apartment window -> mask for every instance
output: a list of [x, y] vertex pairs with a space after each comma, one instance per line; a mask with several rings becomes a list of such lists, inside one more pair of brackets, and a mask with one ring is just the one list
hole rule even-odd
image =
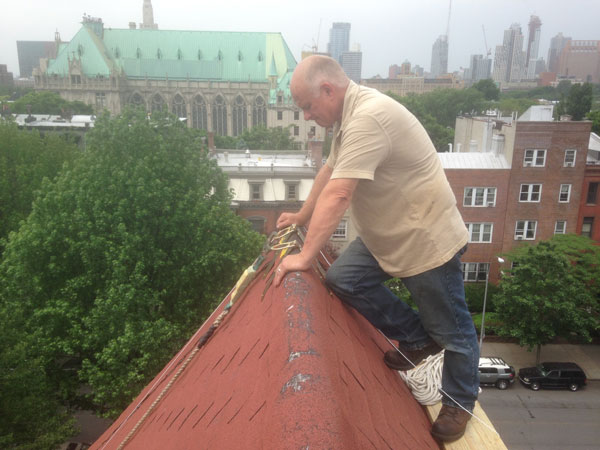
[[470, 282], [485, 281], [487, 274], [489, 270], [489, 263], [479, 263], [473, 262], [471, 263], [462, 263], [463, 281]]
[[311, 126], [310, 129], [310, 133], [308, 133], [312, 136], [315, 136], [316, 134], [316, 128], [315, 126]]
[[266, 219], [263, 217], [258, 216], [254, 216], [252, 217], [248, 217], [247, 220], [251, 223], [253, 230], [259, 233], [264, 233]]
[[298, 199], [298, 192], [299, 182], [295, 181], [296, 182], [285, 182], [286, 190], [286, 200], [291, 201], [297, 201]]
[[516, 222], [515, 233], [515, 240], [534, 240], [536, 235], [537, 221], [522, 220]]
[[566, 149], [565, 152], [564, 163], [564, 167], [574, 167], [575, 165], [576, 154], [576, 150], [572, 149]]
[[586, 201], [587, 204], [596, 204], [597, 200], [597, 195], [599, 182], [590, 182], [588, 186], [588, 189]]
[[488, 243], [492, 242], [493, 223], [468, 223], [467, 226], [469, 233], [469, 242], [474, 243]]
[[283, 120], [283, 112], [281, 111], [277, 111], [277, 120]]
[[542, 184], [522, 184], [520, 190], [519, 202], [539, 202], [541, 198]]
[[556, 221], [555, 225], [554, 234], [565, 234], [566, 232], [566, 221], [558, 220], [560, 221]]
[[294, 120], [299, 120], [299, 111], [294, 111]]
[[253, 201], [259, 201], [263, 200], [263, 182], [249, 182], [250, 190], [250, 200]]
[[496, 194], [496, 187], [465, 187], [464, 192], [463, 205], [466, 207], [474, 207], [495, 206]]
[[559, 202], [562, 203], [568, 203], [570, 199], [571, 188], [571, 184], [561, 184], [560, 188], [559, 197]]
[[293, 129], [293, 135], [295, 136], [299, 136], [299, 126], [294, 126]]
[[546, 150], [542, 149], [529, 149], [525, 150], [524, 161], [524, 167], [544, 167], [545, 165], [546, 154]]
[[583, 236], [592, 237], [592, 233], [593, 227], [594, 217], [584, 217], [581, 230], [581, 235]]
[[105, 108], [106, 104], [106, 94], [103, 92], [98, 92], [96, 93], [95, 94], [95, 102], [97, 111], [99, 111]]
[[339, 239], [346, 239], [347, 237], [347, 226], [348, 224], [347, 219], [341, 219], [337, 227], [333, 233], [332, 238]]

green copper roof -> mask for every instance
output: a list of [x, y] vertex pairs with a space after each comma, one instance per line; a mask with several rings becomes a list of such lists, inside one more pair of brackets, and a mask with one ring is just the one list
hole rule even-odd
[[102, 38], [98, 37], [91, 27], [84, 25], [80, 30], [58, 55], [56, 59], [50, 61], [47, 73], [64, 75], [68, 74], [68, 59], [81, 58], [83, 74], [90, 77], [99, 75], [108, 76], [111, 71], [123, 71], [127, 78], [158, 78], [204, 80], [244, 81], [266, 82], [272, 70], [276, 70], [279, 81], [295, 68], [296, 62], [281, 33], [245, 32], [178, 31], [135, 29], [104, 29]]

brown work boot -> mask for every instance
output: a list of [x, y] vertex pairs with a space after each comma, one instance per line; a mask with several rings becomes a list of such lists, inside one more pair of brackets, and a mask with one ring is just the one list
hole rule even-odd
[[454, 407], [443, 404], [438, 416], [432, 427], [431, 434], [435, 437], [445, 442], [449, 442], [454, 441], [463, 436], [468, 422], [471, 418], [471, 414], [463, 409], [458, 407]]
[[438, 344], [433, 341], [421, 349], [415, 350], [405, 350], [401, 348], [402, 354], [395, 349], [387, 351], [384, 356], [384, 361], [387, 366], [393, 369], [404, 371], [412, 369], [429, 356], [439, 353], [442, 349]]

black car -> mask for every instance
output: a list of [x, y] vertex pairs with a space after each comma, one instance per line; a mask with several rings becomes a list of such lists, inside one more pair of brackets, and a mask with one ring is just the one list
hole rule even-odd
[[569, 362], [544, 362], [535, 367], [524, 368], [519, 370], [518, 376], [520, 381], [525, 385], [536, 391], [541, 387], [553, 389], [568, 388], [572, 391], [576, 391], [580, 388], [586, 385], [587, 378], [583, 370], [577, 364]]

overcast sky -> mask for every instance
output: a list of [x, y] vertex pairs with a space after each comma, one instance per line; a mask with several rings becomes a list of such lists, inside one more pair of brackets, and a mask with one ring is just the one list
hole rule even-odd
[[[152, 0], [155, 21], [162, 30], [260, 31], [281, 32], [296, 59], [300, 61], [300, 52], [316, 43], [320, 51], [326, 51], [332, 22], [351, 22], [350, 42], [360, 44], [363, 55], [363, 79], [380, 74], [386, 78], [390, 64], [400, 64], [405, 60], [429, 70], [431, 62], [431, 47], [439, 35], [445, 34], [448, 21], [449, 0], [299, 0], [294, 2], [283, 0], [212, 0], [200, 1], [178, 0]], [[527, 41], [527, 24], [532, 14], [538, 15], [542, 22], [539, 56], [546, 58], [550, 39], [559, 32], [579, 40], [600, 40], [600, 0], [453, 0], [450, 24], [449, 71], [469, 66], [469, 55], [486, 53], [482, 25], [486, 34], [488, 48], [493, 51], [497, 45], [502, 43], [503, 31], [515, 22], [520, 24]], [[59, 30], [62, 39], [67, 42], [79, 29], [83, 13], [102, 18], [106, 28], [127, 28], [130, 21], [141, 22], [143, 0], [24, 0], [16, 1], [0, 0], [2, 4], [0, 19], [0, 64], [6, 64], [15, 77], [19, 73], [16, 40], [54, 40], [54, 31]]]

